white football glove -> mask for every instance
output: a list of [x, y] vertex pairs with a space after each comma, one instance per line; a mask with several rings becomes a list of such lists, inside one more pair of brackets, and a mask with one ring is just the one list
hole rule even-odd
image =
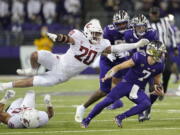
[[51, 96], [48, 94], [47, 93], [44, 97], [44, 102], [46, 105], [47, 106], [52, 106], [51, 101]]
[[141, 40], [137, 42], [137, 47], [142, 47], [147, 45], [150, 41], [147, 39], [141, 39]]
[[7, 100], [15, 96], [15, 91], [13, 90], [7, 90], [5, 94], [4, 98]]
[[116, 58], [114, 54], [112, 53], [110, 54], [108, 54], [107, 57], [112, 63], [115, 59], [116, 61]]
[[56, 41], [57, 37], [57, 35], [52, 33], [46, 32], [48, 33], [46, 33], [49, 38], [54, 42]]

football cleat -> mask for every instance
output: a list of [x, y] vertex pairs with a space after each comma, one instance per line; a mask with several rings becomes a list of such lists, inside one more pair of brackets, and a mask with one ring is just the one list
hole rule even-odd
[[144, 113], [140, 113], [142, 114], [138, 114], [138, 120], [139, 122], [143, 122], [145, 120], [145, 116]]
[[85, 107], [82, 105], [78, 106], [77, 105], [75, 117], [75, 121], [80, 123], [81, 121], [82, 123], [84, 113], [85, 111]]
[[31, 76], [37, 75], [37, 69], [28, 68], [26, 69], [17, 69], [16, 71], [18, 75]]
[[140, 122], [144, 122], [146, 120], [150, 120], [151, 119], [150, 110], [148, 109], [144, 111], [142, 112], [144, 113], [139, 114], [138, 117], [138, 121]]
[[115, 119], [115, 123], [116, 123], [118, 127], [122, 128], [122, 120], [117, 117], [119, 116], [116, 116]]
[[81, 123], [81, 128], [88, 128], [90, 122], [90, 118], [84, 118]]
[[15, 96], [15, 91], [13, 90], [7, 90], [5, 94], [4, 98], [8, 100], [9, 99]]

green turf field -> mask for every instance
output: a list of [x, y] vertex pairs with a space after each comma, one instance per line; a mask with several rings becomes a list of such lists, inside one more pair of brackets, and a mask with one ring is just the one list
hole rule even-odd
[[[57, 85], [53, 87], [39, 87], [24, 89], [16, 89], [16, 97], [20, 97], [24, 95], [27, 90], [35, 89], [37, 96], [37, 109], [44, 110], [45, 108], [43, 101], [43, 94], [48, 93], [52, 93], [52, 102], [54, 106], [55, 112], [55, 116], [51, 119], [47, 125], [41, 128], [35, 129], [7, 129], [5, 125], [0, 125], [0, 135], [17, 134], [15, 135], [21, 134], [26, 135], [36, 135], [34, 134], [41, 135], [45, 134], [54, 135], [70, 135], [74, 134], [79, 135], [180, 135], [180, 97], [174, 96], [170, 96], [166, 97], [164, 101], [161, 102], [159, 101], [154, 104], [152, 112], [152, 119], [143, 123], [139, 123], [137, 120], [137, 116], [131, 117], [125, 120], [124, 121], [122, 129], [117, 127], [113, 120], [116, 115], [133, 106], [133, 104], [124, 97], [123, 100], [125, 105], [122, 109], [114, 110], [116, 111], [105, 110], [97, 117], [90, 124], [89, 128], [85, 129], [80, 128], [80, 125], [74, 121], [75, 105], [82, 104], [88, 97], [90, 93], [94, 90], [98, 88], [98, 78], [90, 78], [88, 79], [73, 79], [63, 84]], [[86, 112], [86, 114], [91, 110], [93, 106], [91, 106]], [[172, 89], [178, 86], [170, 84]], [[3, 95], [1, 92], [0, 94], [1, 98]], [[9, 103], [13, 100], [12, 99]]]

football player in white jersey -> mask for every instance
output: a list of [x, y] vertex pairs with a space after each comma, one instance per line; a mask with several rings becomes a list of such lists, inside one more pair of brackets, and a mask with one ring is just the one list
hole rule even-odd
[[8, 99], [12, 98], [15, 94], [16, 93], [12, 90], [7, 90], [4, 97], [0, 100], [0, 122], [4, 123], [5, 124], [10, 128], [38, 128], [48, 123], [49, 119], [53, 117], [54, 113], [53, 108], [51, 103], [51, 99], [50, 95], [45, 95], [44, 100], [45, 103], [47, 107], [47, 112], [43, 111], [36, 110], [35, 107], [35, 92], [33, 91], [28, 91], [24, 97], [25, 98], [19, 98], [12, 102], [12, 103], [9, 107], [6, 112], [3, 112], [4, 107]]
[[[21, 75], [29, 75], [33, 77], [6, 83], [0, 83], [0, 91], [3, 91], [5, 89], [19, 87], [43, 86], [49, 86], [64, 82], [68, 80], [72, 77], [78, 74], [88, 67], [94, 60], [97, 57], [101, 54], [106, 54], [125, 51], [144, 46], [150, 42], [146, 39], [142, 39], [136, 43], [127, 44], [125, 43], [111, 46], [110, 41], [102, 38], [103, 31], [101, 26], [99, 20], [93, 19], [85, 25], [83, 33], [76, 29], [72, 30], [68, 35], [62, 34], [57, 34], [47, 33], [48, 37], [55, 42], [66, 43], [70, 44], [70, 47], [66, 53], [62, 55], [57, 55], [47, 51], [37, 51], [31, 54], [31, 64], [32, 68], [28, 69], [17, 69], [17, 73]], [[41, 65], [48, 69], [49, 71], [43, 74], [37, 75], [38, 67]]]

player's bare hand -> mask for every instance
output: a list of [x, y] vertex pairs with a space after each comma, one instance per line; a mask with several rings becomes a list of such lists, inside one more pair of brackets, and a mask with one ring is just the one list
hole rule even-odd
[[104, 78], [102, 78], [102, 82], [103, 82], [108, 79], [112, 78], [116, 73], [116, 72], [115, 68], [113, 68], [107, 72]]
[[141, 39], [141, 40], [137, 42], [137, 46], [140, 47], [142, 47], [146, 45], [150, 42], [148, 39]]
[[160, 96], [164, 96], [164, 91], [163, 87], [158, 85], [154, 85], [154, 91], [149, 94], [151, 94]]
[[48, 33], [46, 33], [49, 38], [54, 42], [56, 41], [57, 37], [57, 35], [52, 33], [46, 32]]

